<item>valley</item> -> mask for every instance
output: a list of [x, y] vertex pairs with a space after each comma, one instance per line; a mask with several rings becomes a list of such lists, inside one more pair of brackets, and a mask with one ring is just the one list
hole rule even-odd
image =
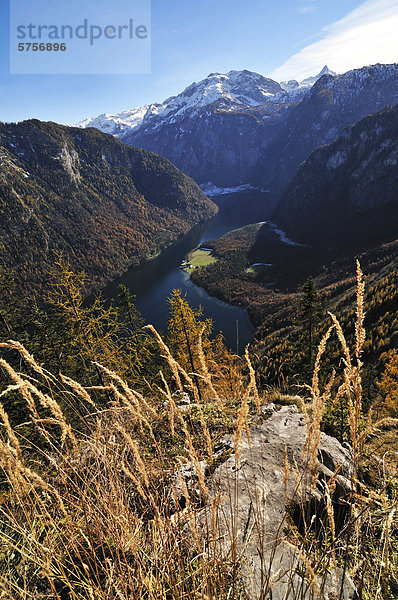
[[244, 600], [358, 600], [394, 600], [398, 589], [397, 454], [398, 372], [398, 64], [376, 64], [337, 74], [325, 66], [316, 76], [280, 83], [249, 70], [213, 73], [163, 101], [87, 119], [72, 127], [33, 119], [16, 123], [0, 123], [0, 510], [0, 586], [5, 598], [184, 600], [188, 598]]
[[[273, 208], [273, 204], [269, 194], [250, 192], [242, 192], [215, 197], [219, 210], [217, 217], [213, 220], [195, 227], [185, 237], [139, 269], [133, 268], [104, 289], [104, 293], [109, 299], [116, 296], [119, 284], [125, 285], [136, 297], [137, 306], [146, 321], [152, 323], [159, 331], [164, 331], [169, 317], [168, 299], [173, 289], [180, 289], [193, 307], [202, 306], [205, 317], [213, 319], [215, 333], [222, 331], [228, 347], [236, 350], [236, 321], [240, 332], [240, 352], [252, 340], [255, 329], [249, 318], [246, 307], [235, 302], [226, 302], [224, 298], [209, 287], [200, 283], [188, 273], [180, 268], [183, 261], [192, 251], [202, 245], [207, 246], [207, 240], [220, 237], [245, 223], [249, 224], [260, 219], [269, 216]], [[202, 267], [192, 273], [202, 272]]]
[[[5, 267], [15, 266], [17, 279], [31, 288], [45, 288], [46, 273], [58, 252], [65, 255], [73, 268], [86, 270], [92, 291], [113, 280], [106, 290], [108, 298], [122, 281], [137, 297], [137, 305], [147, 321], [164, 330], [168, 315], [167, 299], [174, 288], [181, 289], [194, 306], [203, 305], [206, 316], [213, 318], [216, 331], [223, 331], [230, 348], [236, 346], [236, 320], [240, 325], [242, 346], [255, 336], [260, 339], [290, 323], [290, 313], [299, 288], [310, 274], [316, 278], [332, 261], [353, 260], [357, 254], [394, 240], [396, 216], [395, 189], [396, 109], [383, 109], [397, 99], [397, 65], [377, 65], [337, 75], [325, 67], [318, 75], [303, 82], [278, 82], [249, 71], [232, 71], [226, 74], [214, 73], [164, 102], [80, 122], [78, 129], [35, 121], [2, 127], [1, 137], [3, 165], [7, 167], [6, 187], [15, 182], [6, 202], [15, 204], [3, 224], [7, 250], [2, 259]], [[213, 251], [210, 257], [201, 257], [191, 269], [178, 268], [202, 242]], [[166, 156], [200, 183], [202, 191], [164, 159], [125, 144], [137, 144]], [[26, 239], [38, 238], [28, 250]], [[380, 145], [380, 154], [374, 155], [375, 143]], [[366, 111], [377, 113], [361, 120]], [[55, 168], [50, 179], [45, 169]], [[347, 195], [353, 207], [347, 211]], [[205, 198], [210, 193], [216, 204]], [[30, 273], [24, 281], [23, 269]], [[348, 183], [351, 171], [356, 176]]]
[[[338, 75], [325, 66], [319, 74], [302, 82], [292, 81], [279, 83], [250, 71], [214, 73], [164, 101], [117, 115], [105, 114], [78, 124], [83, 128], [94, 126], [110, 133], [124, 142], [152, 150], [166, 156], [196, 180], [204, 191], [223, 204], [221, 198], [235, 198], [221, 219], [241, 201], [245, 212], [245, 197], [269, 194], [267, 210], [231, 219], [231, 229], [209, 230], [202, 240], [217, 261], [191, 270], [191, 279], [188, 284], [182, 280], [186, 273], [175, 274], [169, 286], [178, 285], [195, 304], [191, 289], [192, 283], [219, 300], [246, 309], [256, 330], [256, 339], [262, 342], [269, 335], [292, 326], [294, 308], [300, 296], [299, 290], [309, 276], [313, 276], [328, 298], [330, 286], [335, 287], [354, 272], [355, 258], [360, 255], [365, 262], [378, 264], [378, 256], [385, 244], [393, 244], [397, 234], [396, 117], [398, 96], [398, 66], [375, 64]], [[394, 261], [389, 266], [383, 263], [383, 273], [394, 270]], [[223, 325], [228, 340], [232, 329]], [[209, 308], [218, 328], [219, 314], [212, 313]]]

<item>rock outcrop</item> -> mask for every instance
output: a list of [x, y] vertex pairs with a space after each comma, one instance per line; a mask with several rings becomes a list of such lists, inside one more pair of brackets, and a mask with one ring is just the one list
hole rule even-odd
[[316, 472], [313, 478], [305, 457], [306, 419], [295, 406], [287, 406], [250, 428], [250, 437], [244, 436], [241, 441], [239, 458], [233, 451], [233, 439], [229, 437], [223, 439], [218, 453], [229, 457], [207, 478], [212, 506], [203, 508], [198, 516], [199, 528], [209, 552], [238, 561], [241, 566], [241, 582], [247, 596], [254, 600], [316, 600], [355, 600], [356, 591], [352, 581], [339, 567], [329, 568], [323, 576], [317, 575], [311, 584], [308, 567], [303, 561], [287, 530], [289, 524], [302, 529], [304, 519], [314, 532], [328, 516], [324, 502], [328, 482], [336, 482], [330, 497], [333, 506], [336, 531], [341, 530], [349, 516], [348, 505], [343, 502], [350, 495], [352, 487], [353, 466], [349, 447], [344, 447], [335, 439], [321, 433]]

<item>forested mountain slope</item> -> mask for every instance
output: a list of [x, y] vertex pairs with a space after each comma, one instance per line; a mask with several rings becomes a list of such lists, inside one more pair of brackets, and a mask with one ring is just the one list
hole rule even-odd
[[32, 120], [16, 124], [0, 124], [0, 237], [2, 266], [15, 271], [18, 285], [32, 287], [44, 285], [47, 273], [58, 253], [63, 253], [74, 269], [84, 269], [95, 286], [126, 270], [130, 264], [139, 264], [167, 246], [197, 223], [216, 215], [217, 208], [203, 193], [193, 180], [183, 174], [167, 160], [156, 155], [124, 145], [113, 137], [94, 129], [85, 130]]
[[396, 226], [398, 215], [398, 106], [365, 118], [355, 125], [346, 129], [341, 137], [331, 144], [315, 150], [300, 168], [281, 201], [275, 215], [277, 222], [301, 240], [310, 243], [334, 243], [341, 247], [367, 247], [376, 242], [385, 241], [397, 234]]

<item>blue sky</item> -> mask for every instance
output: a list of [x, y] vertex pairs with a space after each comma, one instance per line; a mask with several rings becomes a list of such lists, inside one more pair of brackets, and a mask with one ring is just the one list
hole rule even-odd
[[[300, 78], [313, 74], [325, 64], [339, 72], [376, 62], [398, 62], [398, 45], [395, 40], [398, 27], [398, 0], [277, 0], [152, 0], [152, 68], [149, 75], [9, 75], [9, 9], [7, 0], [1, 0], [0, 17], [0, 121], [16, 121], [32, 117], [66, 123], [72, 123], [103, 112], [117, 112], [155, 101], [163, 101], [166, 97], [178, 93], [193, 81], [202, 79], [211, 72], [245, 68], [272, 76], [278, 80], [295, 77]], [[82, 6], [95, 4], [98, 10], [109, 5], [109, 0], [81, 0]], [[66, 0], [53, 0], [65, 9]], [[118, 0], [113, 0], [112, 6], [117, 8]]]

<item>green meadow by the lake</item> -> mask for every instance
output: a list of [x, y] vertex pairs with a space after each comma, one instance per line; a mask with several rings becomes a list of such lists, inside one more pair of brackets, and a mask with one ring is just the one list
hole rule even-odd
[[211, 255], [211, 251], [199, 248], [188, 254], [187, 259], [187, 264], [189, 265], [185, 270], [189, 273], [193, 272], [196, 268], [209, 265], [217, 262], [217, 258]]

